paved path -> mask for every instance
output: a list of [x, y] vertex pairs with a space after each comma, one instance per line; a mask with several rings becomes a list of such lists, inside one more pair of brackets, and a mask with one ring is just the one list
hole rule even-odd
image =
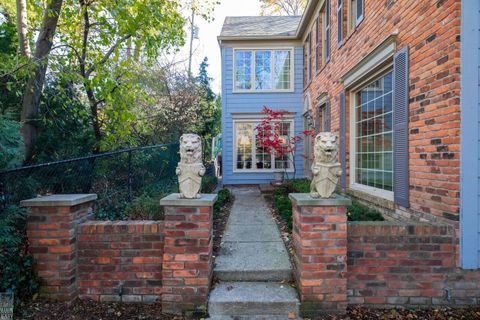
[[269, 208], [258, 188], [232, 188], [235, 199], [223, 238], [219, 254], [215, 261], [214, 274], [221, 281], [211, 293], [209, 303], [209, 312], [212, 319], [291, 319], [298, 315], [298, 301], [296, 293], [285, 281], [292, 279], [292, 269], [286, 249], [277, 226], [271, 215]]
[[232, 191], [235, 197], [235, 201], [233, 205], [223, 238], [220, 253], [216, 260], [214, 271], [218, 278], [223, 280], [246, 281], [254, 280], [265, 281], [279, 281], [291, 279], [291, 266], [285, 246], [282, 240], [276, 223], [273, 219], [267, 204], [257, 188], [233, 188]]

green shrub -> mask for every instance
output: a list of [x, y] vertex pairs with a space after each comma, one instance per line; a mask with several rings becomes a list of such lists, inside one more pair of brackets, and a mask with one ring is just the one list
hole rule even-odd
[[32, 267], [34, 263], [34, 259], [28, 251], [26, 233], [26, 214], [24, 210], [14, 206], [10, 206], [0, 211], [0, 292], [12, 290], [17, 298], [15, 302], [25, 301], [29, 299], [38, 291], [40, 283], [39, 278], [35, 276]]
[[357, 201], [352, 201], [352, 203], [347, 209], [347, 215], [349, 221], [383, 221], [385, 220], [380, 212], [374, 209], [372, 209], [362, 204]]
[[285, 221], [287, 225], [290, 230], [292, 229], [292, 205], [291, 201], [288, 196], [290, 190], [286, 187], [280, 187], [275, 190], [273, 196], [274, 205], [280, 215]]
[[298, 193], [308, 193], [310, 192], [310, 188], [311, 180], [307, 179], [299, 179], [297, 180], [293, 180], [291, 183], [291, 188], [293, 192]]
[[165, 196], [165, 194], [161, 194], [157, 196], [151, 196], [147, 194], [143, 194], [138, 197], [128, 204], [125, 210], [125, 214], [128, 219], [135, 220], [163, 220], [164, 216], [163, 208], [160, 204], [160, 200]]
[[221, 208], [226, 204], [231, 201], [231, 193], [229, 189], [225, 188], [224, 188], [220, 190], [217, 195], [217, 200], [214, 205], [213, 207], [214, 211], [214, 216], [215, 218], [218, 214]]
[[21, 164], [24, 157], [24, 147], [22, 137], [20, 134], [21, 123], [16, 121], [7, 119], [0, 115], [0, 170], [8, 169]]
[[218, 180], [216, 176], [208, 175], [202, 178], [201, 188], [201, 192], [204, 193], [212, 193], [215, 189], [217, 185], [218, 181]]

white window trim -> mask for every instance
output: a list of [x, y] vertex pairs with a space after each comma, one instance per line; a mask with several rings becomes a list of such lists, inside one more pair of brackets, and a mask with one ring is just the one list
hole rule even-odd
[[[241, 48], [243, 47], [233, 48], [233, 54], [232, 58], [233, 68], [232, 82], [233, 86], [232, 89], [232, 93], [288, 93], [295, 92], [295, 81], [294, 77], [295, 73], [295, 56], [294, 58], [295, 51], [293, 47], [249, 47]], [[280, 50], [290, 51], [290, 89], [255, 89], [255, 51], [282, 51]], [[251, 71], [252, 69], [251, 77], [251, 81], [252, 89], [236, 89], [236, 51], [252, 51], [253, 55], [252, 54]], [[274, 60], [272, 57], [271, 62], [272, 78], [273, 76], [274, 64]], [[273, 85], [273, 78], [272, 83]]]
[[[350, 127], [350, 157], [349, 161], [350, 171], [350, 180], [349, 187], [350, 189], [366, 193], [376, 197], [391, 201], [394, 201], [394, 192], [357, 183], [355, 180], [356, 174], [356, 114], [355, 110], [356, 104], [356, 97], [355, 93], [363, 86], [368, 85], [369, 82], [371, 82], [373, 77], [369, 77], [356, 85], [354, 90], [349, 90], [349, 95]], [[380, 76], [389, 70], [394, 66], [392, 65], [387, 68], [383, 68], [381, 72], [377, 72], [375, 78]], [[393, 153], [393, 158], [395, 155]]]
[[[237, 153], [237, 142], [236, 123], [253, 123], [253, 130], [255, 130], [255, 126], [260, 122], [261, 118], [257, 116], [258, 117], [246, 118], [240, 117], [236, 119], [233, 119], [233, 153], [232, 151], [233, 157], [232, 161], [233, 169], [233, 173], [270, 173], [281, 172], [294, 173], [293, 165], [290, 169], [259, 169], [254, 168], [250, 169], [237, 169], [236, 165]], [[290, 122], [290, 134], [292, 138], [294, 134], [294, 119], [287, 116], [287, 117], [278, 122]], [[253, 139], [252, 144], [252, 167], [256, 162], [256, 153], [254, 152], [256, 147], [256, 139]], [[289, 156], [291, 157], [290, 161], [295, 161], [295, 154]], [[272, 154], [272, 163], [274, 163], [274, 157]]]

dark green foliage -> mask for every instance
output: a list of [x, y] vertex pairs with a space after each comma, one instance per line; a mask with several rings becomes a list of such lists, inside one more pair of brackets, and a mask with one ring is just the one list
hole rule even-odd
[[217, 177], [212, 175], [207, 175], [202, 178], [201, 192], [204, 193], [212, 193], [215, 189], [217, 185], [218, 181]]
[[292, 180], [290, 183], [289, 189], [293, 190], [290, 192], [301, 193], [309, 193], [310, 191], [310, 187], [311, 181], [307, 179], [299, 179], [295, 180]]
[[39, 163], [65, 159], [87, 155], [94, 149], [95, 141], [91, 127], [91, 118], [89, 114], [89, 108], [82, 100], [81, 95], [77, 88], [69, 81], [58, 78], [52, 82], [47, 84], [41, 98], [40, 107], [39, 135], [37, 139], [35, 151], [34, 162]]
[[28, 300], [39, 290], [39, 280], [34, 274], [32, 268], [34, 261], [32, 256], [28, 252], [26, 237], [26, 212], [16, 206], [10, 206], [0, 211], [0, 292], [4, 292], [8, 290], [13, 290], [17, 302]]
[[214, 211], [214, 216], [217, 216], [221, 208], [229, 202], [231, 201], [231, 192], [227, 188], [223, 188], [218, 192], [217, 197], [218, 197], [216, 202], [213, 207]]
[[[0, 115], [12, 114], [15, 121], [20, 119], [20, 115], [22, 96], [27, 72], [29, 71], [27, 67], [19, 68], [19, 64], [26, 63], [23, 57], [17, 56], [16, 55], [18, 44], [16, 26], [13, 20], [14, 17], [2, 15], [2, 8], [0, 5], [0, 19], [5, 18], [6, 22], [0, 23]], [[13, 70], [17, 70], [17, 72], [13, 72]]]
[[362, 204], [357, 201], [352, 201], [352, 205], [347, 208], [347, 215], [349, 221], [383, 221], [385, 220], [380, 212], [374, 209], [368, 207]]
[[8, 169], [17, 166], [21, 165], [23, 159], [24, 153], [24, 147], [22, 138], [20, 134], [20, 123], [16, 121], [12, 120], [5, 119], [0, 114], [0, 170]]
[[288, 196], [288, 189], [284, 187], [283, 187], [276, 189], [274, 192], [273, 198], [275, 207], [280, 215], [285, 221], [287, 225], [290, 230], [292, 229], [292, 205], [291, 201]]

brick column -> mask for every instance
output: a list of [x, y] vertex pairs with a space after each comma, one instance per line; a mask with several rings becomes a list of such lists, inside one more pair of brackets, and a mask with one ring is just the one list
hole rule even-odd
[[165, 223], [164, 227], [165, 239], [162, 274], [163, 282], [162, 309], [165, 313], [182, 314], [193, 312], [205, 313], [212, 274], [213, 222], [212, 224], [213, 206], [218, 196], [202, 194], [200, 199], [180, 199], [178, 194], [171, 194], [161, 200], [160, 204], [165, 207]]
[[37, 273], [44, 281], [43, 294], [52, 299], [71, 302], [77, 298], [78, 292], [77, 262], [76, 257], [77, 226], [89, 218], [92, 213], [93, 202], [98, 198], [96, 194], [79, 194], [77, 195], [53, 195], [21, 201], [20, 205], [28, 209], [27, 234], [29, 242], [29, 249], [36, 261], [35, 269]]
[[294, 273], [298, 288], [301, 304], [301, 311], [303, 316], [310, 316], [325, 313], [345, 313], [347, 305], [347, 279], [346, 275], [347, 269], [347, 223], [346, 208], [352, 201], [339, 195], [331, 199], [313, 199], [307, 194], [290, 194], [293, 210], [293, 230], [294, 260], [295, 268]]

